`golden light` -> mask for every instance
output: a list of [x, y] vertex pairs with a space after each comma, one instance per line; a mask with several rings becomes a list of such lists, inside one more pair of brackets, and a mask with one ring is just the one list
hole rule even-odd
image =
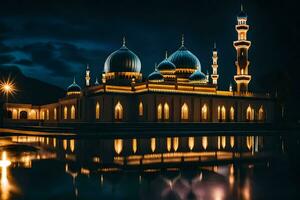
[[7, 158], [6, 152], [4, 150], [2, 153], [2, 159], [0, 161], [1, 175], [0, 194], [1, 194], [0, 198], [5, 200], [8, 199], [9, 199], [9, 195], [10, 185], [8, 180], [8, 176], [7, 169], [11, 164], [11, 163]]
[[11, 80], [9, 79], [5, 81], [1, 81], [0, 84], [0, 88], [1, 92], [8, 96], [8, 95], [13, 94], [17, 91], [16, 90], [15, 83]]

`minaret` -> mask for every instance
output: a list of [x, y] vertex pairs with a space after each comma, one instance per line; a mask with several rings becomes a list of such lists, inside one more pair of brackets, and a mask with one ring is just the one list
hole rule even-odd
[[247, 92], [248, 90], [248, 85], [251, 79], [251, 75], [248, 74], [249, 61], [248, 60], [248, 50], [251, 45], [251, 42], [247, 40], [247, 33], [249, 29], [249, 25], [247, 25], [247, 14], [244, 12], [242, 4], [241, 6], [241, 11], [239, 15], [237, 16], [237, 20], [238, 24], [236, 26], [236, 30], [238, 34], [238, 40], [233, 42], [233, 44], [236, 50], [237, 54], [237, 59], [235, 63], [236, 67], [236, 74], [234, 77], [237, 87], [237, 92]]
[[212, 81], [213, 84], [216, 85], [218, 84], [218, 79], [219, 77], [217, 69], [218, 69], [218, 62], [217, 64], [218, 58], [218, 54], [216, 46], [216, 43], [214, 43], [213, 53], [212, 60], [213, 62], [211, 66], [212, 66], [213, 71], [211, 75]]
[[98, 78], [96, 78], [94, 86], [95, 84], [96, 86], [99, 85]]
[[90, 85], [90, 72], [89, 65], [87, 65], [86, 70], [86, 74], [85, 79], [86, 83], [86, 87], [89, 87]]

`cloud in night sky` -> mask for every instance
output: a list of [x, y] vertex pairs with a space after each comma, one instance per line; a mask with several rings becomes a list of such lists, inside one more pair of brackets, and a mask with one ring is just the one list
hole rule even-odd
[[[26, 75], [58, 85], [65, 88], [75, 76], [79, 82], [83, 83], [85, 64], [90, 64], [92, 72], [92, 78], [100, 77], [106, 57], [113, 51], [120, 47], [122, 38], [125, 34], [127, 41], [127, 46], [140, 57], [142, 64], [142, 70], [146, 77], [153, 69], [154, 63], [163, 60], [166, 49], [170, 54], [179, 47], [181, 34], [185, 34], [187, 48], [199, 58], [204, 72], [211, 71], [211, 52], [214, 40], [219, 50], [219, 68], [221, 88], [225, 89], [233, 79], [234, 71], [235, 51], [231, 43], [237, 38], [235, 30], [236, 16], [239, 11], [239, 1], [234, 0], [222, 1], [213, 0], [191, 1], [185, 2], [181, 0], [165, 1], [117, 1], [75, 0], [71, 2], [66, 0], [55, 1], [19, 0], [1, 1], [0, 14], [0, 65], [11, 66], [17, 65]], [[291, 2], [273, 1], [251, 0], [244, 2], [249, 18], [250, 29], [248, 38], [253, 42], [250, 51], [250, 72], [254, 75], [252, 85], [257, 86], [256, 78], [266, 74], [270, 70], [284, 67], [287, 59], [291, 59], [293, 50], [289, 42], [296, 40], [299, 28], [295, 27], [290, 19], [300, 19], [290, 11], [295, 8]], [[282, 31], [283, 26], [286, 31]]]

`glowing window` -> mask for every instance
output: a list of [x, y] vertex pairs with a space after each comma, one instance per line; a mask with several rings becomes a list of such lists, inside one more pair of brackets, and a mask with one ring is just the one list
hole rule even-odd
[[258, 116], [258, 120], [262, 121], [263, 119], [264, 121], [264, 110], [262, 105], [259, 110]]
[[168, 103], [165, 103], [164, 106], [164, 119], [167, 120], [170, 118], [169, 111], [169, 107]]
[[58, 109], [54, 108], [54, 114], [53, 119], [56, 120], [57, 120], [57, 110]]
[[160, 120], [162, 119], [162, 106], [160, 103], [157, 107], [157, 119]]
[[231, 121], [234, 121], [234, 115], [235, 115], [233, 106], [231, 106], [230, 111], [230, 116], [229, 116]]
[[208, 111], [207, 106], [205, 103], [202, 107], [201, 112], [201, 116], [202, 120], [207, 120], [208, 116]]
[[254, 119], [254, 113], [255, 115], [254, 110], [254, 109], [250, 107], [252, 106], [249, 105], [246, 111], [246, 120], [251, 121], [255, 120]]
[[225, 106], [222, 106], [221, 111], [221, 120], [224, 121], [226, 120], [226, 110]]
[[100, 105], [98, 101], [96, 104], [95, 113], [95, 117], [96, 119], [100, 119]]
[[40, 119], [43, 120], [45, 119], [45, 112], [43, 111], [41, 111], [40, 115]]
[[143, 103], [141, 101], [139, 104], [139, 116], [143, 116]]
[[66, 118], [67, 120], [67, 115], [68, 111], [67, 106], [64, 106], [64, 116], [63, 114], [65, 120]]
[[181, 119], [186, 120], [190, 117], [189, 116], [188, 117], [189, 113], [188, 107], [186, 103], [184, 103], [181, 108]]
[[47, 108], [46, 113], [46, 120], [49, 120], [49, 110]]
[[220, 114], [221, 109], [220, 106], [218, 106], [217, 111], [217, 119], [220, 120], [221, 120], [221, 112]]
[[116, 120], [122, 120], [123, 118], [123, 108], [120, 102], [118, 102], [115, 107], [115, 115], [114, 116]]
[[71, 107], [71, 119], [75, 119], [76, 118], [75, 113], [76, 109], [75, 111], [75, 107], [73, 104]]

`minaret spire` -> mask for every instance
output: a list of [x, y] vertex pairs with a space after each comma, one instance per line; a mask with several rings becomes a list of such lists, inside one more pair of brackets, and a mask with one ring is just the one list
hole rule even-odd
[[74, 75], [73, 80], [73, 84], [76, 84], [76, 80]]
[[168, 57], [168, 51], [165, 51], [165, 59], [169, 58]]
[[216, 46], [216, 42], [214, 42], [213, 53], [212, 57], [212, 61], [213, 61], [211, 66], [213, 70], [212, 75], [211, 73], [212, 83], [215, 85], [219, 84], [218, 83], [218, 77], [219, 79], [218, 70], [218, 54]]
[[124, 35], [123, 38], [123, 42], [122, 46], [125, 47], [126, 45], [126, 39]]
[[87, 64], [86, 69], [85, 79], [86, 85], [85, 83], [86, 87], [88, 87], [90, 86], [90, 71], [89, 64]]
[[184, 41], [185, 43], [184, 38], [184, 34], [182, 34], [181, 41], [181, 45], [183, 48], [184, 45]]
[[245, 11], [243, 9], [243, 4], [241, 2], [241, 12]]
[[248, 92], [248, 85], [251, 80], [251, 75], [249, 75], [249, 65], [250, 63], [248, 59], [248, 52], [251, 45], [251, 41], [247, 40], [247, 33], [249, 29], [249, 25], [247, 23], [247, 15], [244, 11], [243, 9], [243, 5], [241, 3], [241, 13], [238, 15], [237, 20], [237, 24], [235, 29], [236, 29], [238, 37], [236, 41], [233, 42], [233, 46], [235, 47], [236, 51], [236, 55], [237, 55], [235, 64], [236, 66], [236, 74], [234, 77], [234, 79], [236, 83], [236, 88], [237, 92]]

